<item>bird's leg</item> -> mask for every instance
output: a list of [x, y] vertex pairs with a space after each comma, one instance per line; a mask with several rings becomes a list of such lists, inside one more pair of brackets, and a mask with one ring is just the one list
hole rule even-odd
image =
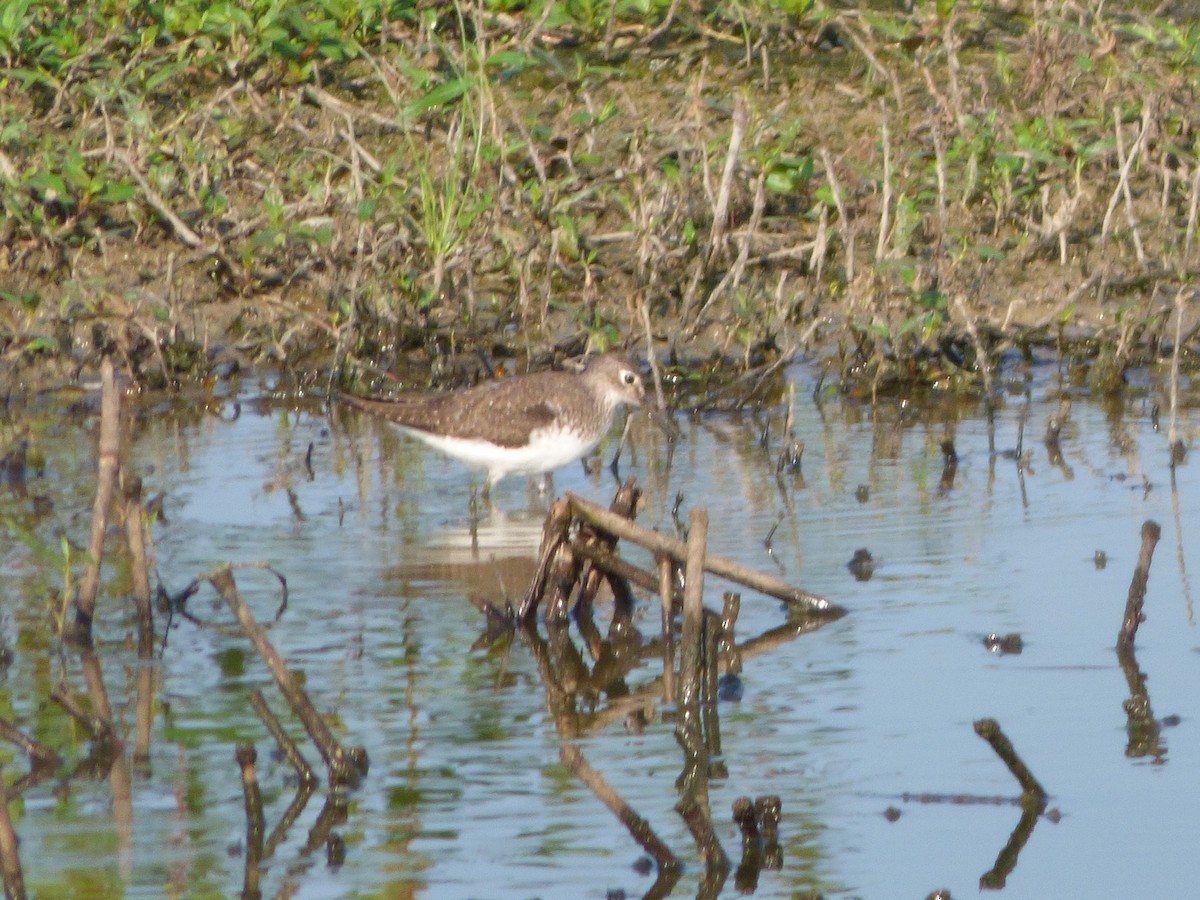
[[609, 466], [610, 471], [619, 485], [621, 480], [620, 475], [620, 460], [622, 452], [629, 437], [632, 420], [632, 416], [627, 414], [621, 438], [616, 451]]
[[499, 481], [499, 478], [494, 478], [489, 474], [485, 481], [481, 495], [482, 503], [485, 509], [490, 511], [494, 508], [490, 496], [490, 492], [493, 485]]

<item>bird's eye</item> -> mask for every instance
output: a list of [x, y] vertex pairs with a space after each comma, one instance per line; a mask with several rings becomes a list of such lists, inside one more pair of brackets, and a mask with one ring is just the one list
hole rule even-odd
[[624, 373], [624, 381], [627, 385], [631, 385], [635, 383], [636, 377], [634, 373], [628, 371]]

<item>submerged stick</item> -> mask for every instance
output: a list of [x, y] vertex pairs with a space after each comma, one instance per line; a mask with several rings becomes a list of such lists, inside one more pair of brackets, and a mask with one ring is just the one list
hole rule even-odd
[[6, 720], [0, 718], [0, 738], [18, 747], [29, 756], [34, 767], [56, 767], [62, 764], [62, 757], [51, 748], [26, 735]]
[[[778, 806], [773, 807], [773, 812], [768, 812], [768, 804], [772, 799], [778, 805], [778, 798], [759, 798], [758, 804], [747, 797], [741, 797], [734, 800], [732, 807], [732, 818], [742, 835], [742, 858], [735, 872], [735, 885], [741, 894], [752, 894], [757, 890], [760, 873], [764, 867], [767, 836], [760, 831], [760, 823], [772, 829], [771, 848], [772, 864], [779, 855], [777, 842]], [[767, 865], [766, 868], [780, 868], [775, 865]]]
[[9, 812], [9, 796], [0, 771], [0, 872], [2, 872], [5, 894], [7, 900], [23, 900], [26, 896], [19, 853], [19, 842], [14, 830]]
[[136, 707], [135, 740], [133, 755], [133, 761], [140, 766], [149, 766], [153, 720], [153, 704], [155, 693], [155, 677], [158, 667], [149, 660], [139, 660], [136, 679]]
[[992, 869], [982, 875], [979, 880], [980, 890], [1000, 890], [1005, 886], [1007, 878], [1016, 868], [1020, 851], [1024, 848], [1042, 811], [1039, 804], [1023, 804], [1021, 816], [1008, 841], [998, 854]]
[[704, 572], [708, 522], [707, 509], [697, 508], [690, 510], [686, 560], [683, 614], [681, 635], [680, 680], [678, 701], [681, 712], [680, 725], [691, 723], [698, 727], [695, 717], [699, 707], [701, 683], [701, 664], [703, 655], [702, 632]]
[[98, 659], [93, 653], [85, 650], [81, 655], [81, 662], [92, 711], [85, 711], [64, 680], [51, 690], [50, 697], [87, 730], [92, 740], [98, 744], [111, 744], [117, 742], [112, 723], [112, 714]]
[[[704, 561], [705, 571], [738, 583], [778, 599], [809, 614], [836, 618], [845, 614], [845, 610], [822, 597], [794, 587], [771, 576], [759, 573], [719, 556], [706, 554]], [[689, 550], [684, 542], [640, 526], [568, 491], [566, 496], [572, 514], [622, 539], [632, 541], [658, 556], [667, 556], [678, 562], [686, 560]]]
[[[656, 578], [653, 574], [632, 564], [605, 547], [580, 543], [572, 543], [571, 547], [580, 558], [593, 566], [624, 580], [645, 591], [662, 592], [661, 580]], [[669, 558], [666, 563], [671, 564]]]
[[300, 783], [306, 785], [316, 785], [318, 780], [311, 767], [305, 759], [292, 739], [284, 730], [278, 719], [269, 708], [261, 691], [256, 689], [249, 694], [251, 704], [275, 740], [281, 752], [296, 772]]
[[[678, 711], [675, 736], [685, 755], [685, 766], [679, 782], [686, 784], [694, 781], [701, 767], [699, 762], [705, 757], [700, 716], [701, 669], [703, 653], [702, 640], [704, 560], [708, 521], [707, 510], [697, 508], [690, 511], [688, 532], [681, 631], [679, 642], [679, 677], [675, 699]], [[686, 788], [685, 795], [693, 789]]]
[[88, 731], [89, 735], [93, 741], [100, 741], [108, 735], [106, 723], [98, 716], [88, 713], [75, 698], [65, 682], [61, 682], [50, 690], [50, 698], [60, 705], [69, 715]]
[[1141, 545], [1138, 560], [1129, 590], [1124, 617], [1117, 641], [1118, 651], [1127, 651], [1132, 648], [1139, 625], [1144, 619], [1143, 610], [1151, 562], [1156, 545], [1161, 535], [1161, 527], [1153, 520], [1146, 520], [1143, 524], [1141, 532]]
[[570, 506], [564, 498], [554, 503], [547, 515], [543, 528], [542, 538], [535, 572], [517, 615], [518, 622], [527, 623], [531, 621], [536, 610], [538, 603], [545, 593], [553, 559], [558, 548], [565, 540], [570, 524]]
[[[713, 613], [705, 611], [702, 618], [701, 637], [703, 655], [702, 670], [702, 695], [701, 718], [706, 749], [710, 757], [721, 757], [721, 743], [719, 717], [717, 711], [719, 672], [720, 617]], [[725, 763], [713, 763], [714, 770], [719, 764], [723, 769]], [[709, 772], [714, 777], [718, 777], [715, 773]]]
[[226, 565], [219, 568], [206, 577], [232, 610], [243, 630], [267, 666], [289, 704], [301, 721], [326, 763], [331, 783], [335, 785], [357, 784], [367, 765], [366, 752], [361, 748], [344, 749], [335, 738], [324, 720], [266, 636], [264, 629], [256, 622], [236, 588], [230, 567]]
[[101, 415], [98, 454], [98, 478], [91, 525], [88, 560], [75, 602], [76, 613], [73, 627], [64, 630], [66, 639], [88, 645], [92, 638], [92, 627], [98, 590], [105, 535], [119, 468], [120, 430], [120, 396], [115, 384], [112, 360], [106, 357], [101, 363]]
[[124, 486], [124, 513], [126, 537], [131, 559], [131, 576], [138, 623], [138, 654], [140, 660], [149, 660], [154, 654], [154, 629], [151, 593], [146, 549], [142, 500], [142, 479], [137, 476], [129, 476]]
[[[575, 608], [578, 617], [589, 615], [602, 578], [605, 577], [612, 591], [615, 603], [613, 627], [619, 629], [628, 624], [633, 612], [634, 600], [626, 580], [621, 577], [612, 577], [612, 568], [595, 567], [585, 564]], [[641, 492], [631, 476], [619, 489], [610, 507], [611, 511], [628, 519], [633, 519]], [[597, 533], [594, 528], [581, 529], [573, 544], [577, 553], [584, 548], [594, 548], [611, 553], [616, 543], [616, 538], [609, 534]]]
[[633, 838], [657, 863], [660, 873], [678, 873], [681, 869], [678, 858], [657, 835], [648, 821], [640, 816], [608, 782], [587, 762], [578, 746], [574, 744], [564, 744], [560, 750], [560, 757], [565, 767], [585, 784], [625, 827]]
[[674, 672], [674, 645], [673, 620], [674, 578], [675, 566], [669, 557], [662, 556], [658, 558], [659, 576], [659, 590], [661, 610], [663, 677], [663, 700], [670, 703], [675, 697]]
[[259, 865], [263, 857], [265, 822], [262, 799], [257, 780], [256, 764], [257, 754], [253, 744], [239, 744], [235, 749], [235, 755], [240, 768], [246, 818], [246, 850], [244, 873], [243, 897], [260, 897], [258, 888], [260, 876]]
[[347, 821], [348, 815], [349, 797], [343, 792], [331, 792], [326, 795], [326, 801], [309, 831], [306, 842], [301, 852], [305, 856], [324, 847], [328, 853], [341, 840], [334, 830], [338, 825]]
[[105, 733], [111, 739], [116, 740], [113, 724], [113, 716], [98, 657], [88, 649], [81, 653], [81, 665], [88, 690], [89, 699], [95, 716], [103, 723]]
[[995, 719], [980, 719], [974, 723], [974, 731], [987, 742], [1009, 769], [1021, 786], [1023, 794], [1022, 801], [1044, 804], [1048, 796], [1044, 789], [1018, 755], [1010, 740], [1005, 736]]
[[288, 832], [295, 823], [306, 807], [307, 803], [315, 791], [315, 784], [301, 783], [297, 789], [297, 793], [265, 842], [263, 852], [263, 858], [267, 859], [271, 857], [278, 846], [286, 837]]
[[757, 797], [754, 804], [754, 811], [763, 843], [764, 863], [766, 868], [777, 870], [782, 867], [782, 850], [779, 845], [779, 827], [782, 816], [782, 801], [778, 795], [766, 795]]
[[706, 791], [701, 794], [689, 789], [676, 806], [676, 810], [684, 821], [695, 841], [705, 864], [705, 880], [711, 888], [711, 892], [699, 891], [698, 896], [717, 897], [729, 871], [729, 859], [722, 846], [712, 823], [711, 814]]
[[740, 662], [734, 658], [736, 647], [736, 640], [735, 636], [736, 622], [740, 611], [741, 599], [740, 594], [727, 590], [723, 596], [723, 607], [720, 620], [720, 641], [718, 649], [721, 658], [725, 659], [727, 671], [738, 673], [741, 669]]
[[149, 762], [151, 740], [155, 668], [152, 663], [155, 647], [153, 607], [149, 575], [150, 568], [146, 550], [146, 521], [142, 498], [142, 479], [136, 475], [126, 479], [124, 486], [124, 519], [127, 545], [129, 550], [134, 599], [137, 612], [138, 642], [138, 656], [134, 761], [143, 765]]
[[1179, 444], [1177, 425], [1178, 418], [1179, 370], [1181, 346], [1183, 338], [1182, 329], [1183, 316], [1187, 300], [1185, 290], [1181, 288], [1177, 293], [1174, 300], [1176, 316], [1175, 331], [1169, 380], [1169, 413], [1168, 444], [1171, 450], [1170, 461], [1173, 470], [1177, 461], [1176, 448]]

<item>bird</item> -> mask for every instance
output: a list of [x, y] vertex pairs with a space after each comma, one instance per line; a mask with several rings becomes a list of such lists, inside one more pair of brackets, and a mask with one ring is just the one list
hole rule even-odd
[[580, 459], [592, 452], [609, 430], [619, 408], [640, 406], [645, 396], [645, 386], [636, 364], [625, 354], [610, 352], [586, 358], [580, 371], [546, 371], [498, 379], [465, 389], [441, 393], [404, 394], [386, 399], [343, 394], [343, 400], [358, 409], [382, 418], [389, 424], [473, 468], [487, 470], [482, 496], [487, 502], [492, 487], [509, 474], [542, 475]]

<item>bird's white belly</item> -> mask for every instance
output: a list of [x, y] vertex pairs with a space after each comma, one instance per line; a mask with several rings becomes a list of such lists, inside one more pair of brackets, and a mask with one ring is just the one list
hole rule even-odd
[[446, 454], [474, 468], [486, 469], [494, 480], [509, 474], [533, 475], [551, 471], [579, 459], [592, 451], [599, 444], [599, 439], [587, 440], [576, 431], [547, 428], [535, 430], [528, 445], [517, 447], [501, 447], [480, 439], [465, 439], [432, 434], [397, 425], [401, 430]]

